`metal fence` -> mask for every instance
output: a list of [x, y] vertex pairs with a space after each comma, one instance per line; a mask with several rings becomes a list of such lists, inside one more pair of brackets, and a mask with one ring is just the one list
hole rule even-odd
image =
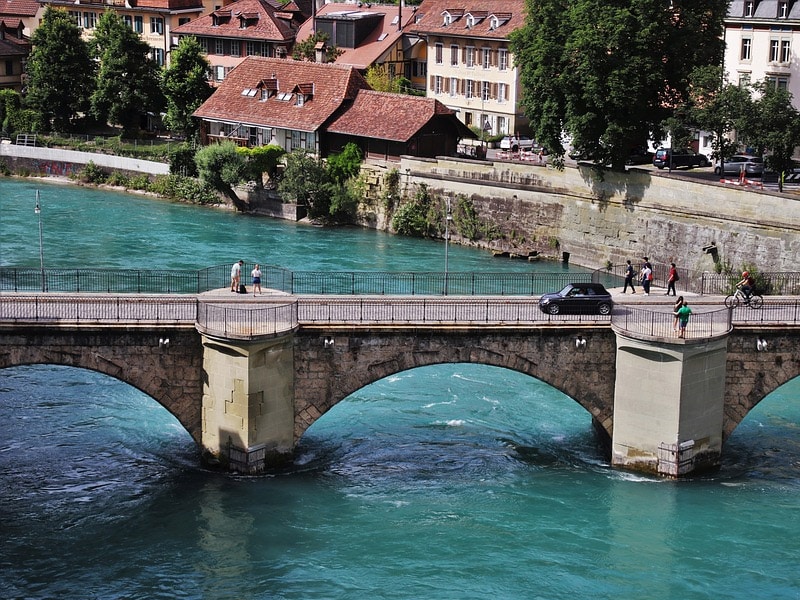
[[0, 296], [0, 321], [9, 322], [25, 322], [46, 324], [126, 322], [171, 323], [193, 323], [197, 317], [196, 298], [132, 296], [110, 297], [99, 296], [95, 297], [60, 295], [48, 295], [46, 296]]
[[[651, 337], [668, 338], [674, 338], [678, 336], [678, 324], [672, 312], [658, 311], [636, 308], [629, 306], [617, 306], [612, 314], [611, 323], [613, 328], [624, 333]], [[687, 339], [696, 338], [706, 339], [720, 337], [730, 332], [732, 328], [732, 312], [725, 307], [705, 312], [694, 312], [689, 319], [684, 335]]]
[[[278, 267], [264, 266], [262, 270], [262, 287], [294, 294], [331, 295], [387, 295], [532, 296], [562, 289], [567, 283], [596, 281], [597, 273], [534, 272], [524, 273], [402, 272], [320, 272], [292, 271]], [[188, 270], [136, 270], [0, 268], [0, 291], [25, 292], [195, 294], [230, 286], [230, 266], [218, 265], [196, 271]], [[253, 264], [245, 264], [242, 268], [242, 282], [247, 285]]]
[[256, 304], [248, 306], [237, 307], [229, 305], [202, 303], [198, 304], [196, 325], [198, 330], [205, 334], [218, 336], [230, 339], [249, 339], [272, 336], [294, 330], [298, 327], [298, 318], [297, 301], [285, 304], [264, 306]]

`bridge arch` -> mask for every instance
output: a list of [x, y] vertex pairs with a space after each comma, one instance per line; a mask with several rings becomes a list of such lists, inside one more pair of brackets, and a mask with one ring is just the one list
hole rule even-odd
[[[567, 395], [588, 411], [596, 425], [610, 437], [612, 424], [614, 389], [615, 336], [609, 328], [582, 327], [560, 329], [524, 328], [495, 330], [488, 328], [477, 328], [468, 332], [459, 329], [431, 334], [411, 328], [394, 328], [334, 331], [305, 328], [297, 334], [295, 345], [295, 443], [313, 422], [346, 397], [360, 389], [381, 379], [419, 367], [451, 363], [480, 364], [504, 368], [531, 376]], [[587, 343], [576, 348], [579, 338]]]
[[[4, 336], [5, 346], [0, 354], [0, 369], [17, 366], [43, 364], [61, 365], [81, 368], [104, 374], [130, 385], [152, 398], [178, 419], [197, 444], [201, 443], [201, 408], [198, 398], [202, 398], [202, 346], [194, 328], [163, 328], [159, 331], [135, 329], [113, 331], [84, 327], [80, 328], [36, 328], [32, 333], [23, 328], [16, 328]], [[170, 340], [166, 346], [162, 340]]]
[[726, 390], [723, 426], [723, 443], [729, 437], [747, 415], [752, 410], [767, 396], [788, 382], [800, 376], [800, 358], [797, 354], [797, 343], [795, 337], [778, 328], [739, 327], [729, 336], [726, 372]]

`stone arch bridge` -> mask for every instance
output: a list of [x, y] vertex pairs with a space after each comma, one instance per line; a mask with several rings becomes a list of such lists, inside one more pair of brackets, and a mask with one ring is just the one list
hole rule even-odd
[[[731, 319], [731, 313], [714, 309], [697, 315], [696, 336], [678, 341], [671, 332], [672, 314], [648, 321], [640, 314], [634, 325], [626, 319], [637, 310], [618, 306], [613, 317], [555, 317], [538, 313], [535, 300], [525, 299], [375, 299], [374, 306], [393, 305], [393, 316], [364, 318], [364, 302], [353, 317], [353, 301], [340, 301], [336, 314], [330, 313], [337, 300], [299, 297], [243, 308], [252, 321], [253, 311], [272, 311], [266, 329], [242, 331], [231, 324], [247, 321], [241, 312], [220, 319], [198, 298], [160, 297], [141, 309], [142, 297], [136, 299], [138, 318], [123, 315], [112, 318], [62, 318], [44, 317], [38, 319], [11, 317], [5, 307], [0, 316], [0, 368], [45, 363], [84, 368], [110, 375], [148, 394], [178, 418], [208, 457], [238, 471], [261, 472], [277, 460], [286, 459], [309, 426], [348, 395], [389, 375], [417, 367], [446, 363], [477, 363], [505, 368], [532, 376], [567, 394], [591, 414], [594, 425], [609, 444], [614, 465], [678, 476], [717, 464], [723, 443], [750, 410], [769, 393], [800, 374], [800, 360], [796, 352], [800, 329], [797, 306], [782, 309], [778, 317], [753, 322]], [[429, 315], [419, 320], [396, 312], [425, 305]], [[97, 296], [80, 298], [81, 303], [98, 305]], [[511, 312], [489, 317], [488, 307]], [[162, 314], [154, 318], [141, 318], [157, 308]], [[456, 306], [463, 316], [442, 314]], [[44, 295], [34, 301], [47, 305]]]

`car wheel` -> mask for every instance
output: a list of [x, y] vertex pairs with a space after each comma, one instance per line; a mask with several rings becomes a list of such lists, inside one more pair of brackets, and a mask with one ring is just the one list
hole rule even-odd
[[548, 311], [550, 315], [555, 315], [559, 314], [560, 310], [560, 306], [558, 304], [552, 303], [548, 306]]
[[700, 165], [700, 167], [704, 168], [709, 166], [709, 161], [706, 159], [702, 159]]
[[611, 306], [607, 303], [601, 303], [598, 307], [598, 311], [600, 315], [607, 315], [611, 313]]
[[717, 175], [720, 175], [720, 169], [719, 167], [715, 167], [714, 169], [714, 173]]
[[663, 170], [664, 168], [664, 166], [662, 165], [660, 165], [656, 167], [660, 170]]

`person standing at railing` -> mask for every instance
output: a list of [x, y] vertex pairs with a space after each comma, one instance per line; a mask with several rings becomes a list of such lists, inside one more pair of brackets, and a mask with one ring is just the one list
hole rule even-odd
[[686, 328], [688, 324], [689, 317], [692, 313], [688, 303], [684, 302], [680, 309], [676, 312], [679, 320], [679, 326], [680, 330], [678, 336], [680, 338], [685, 338]]
[[679, 296], [673, 306], [673, 317], [674, 315], [673, 329], [676, 333], [678, 331], [678, 327], [679, 317], [678, 312], [680, 308], [684, 305], [684, 296]]
[[238, 260], [240, 261], [234, 263], [231, 270], [231, 292], [237, 293], [239, 291], [239, 287], [241, 275], [241, 268], [243, 264], [243, 260]]
[[652, 278], [652, 268], [646, 256], [644, 259], [645, 261], [641, 269], [640, 276], [641, 274], [641, 284], [644, 291], [644, 295], [647, 296], [649, 295]]
[[251, 273], [252, 281], [254, 292], [254, 297], [257, 293], [261, 294], [261, 279], [262, 273], [259, 264], [256, 264], [254, 268]]

